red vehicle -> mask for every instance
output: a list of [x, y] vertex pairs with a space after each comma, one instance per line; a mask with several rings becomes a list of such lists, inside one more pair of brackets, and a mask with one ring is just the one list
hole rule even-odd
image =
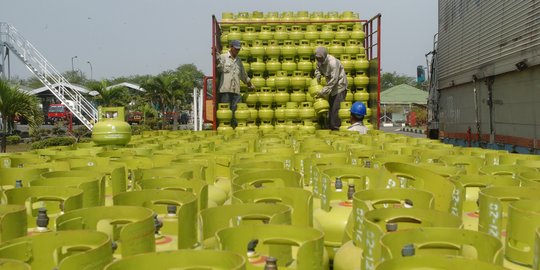
[[70, 117], [71, 119], [71, 113], [67, 107], [66, 107], [62, 104], [50, 104], [47, 114], [47, 122], [51, 124], [52, 124], [58, 121], [65, 121], [69, 120]]
[[142, 120], [142, 116], [143, 116], [142, 112], [136, 111], [132, 111], [127, 114], [127, 122], [130, 124], [137, 123], [135, 124], [140, 124]]

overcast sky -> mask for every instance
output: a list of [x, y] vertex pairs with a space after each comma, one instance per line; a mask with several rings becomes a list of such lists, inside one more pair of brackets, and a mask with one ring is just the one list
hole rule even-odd
[[[3, 2], [0, 6], [0, 21], [10, 23], [45, 56], [48, 61], [60, 72], [71, 70], [72, 57], [77, 56], [73, 61], [74, 68], [79, 69], [90, 79], [90, 62], [93, 68], [93, 79], [102, 79], [133, 75], [155, 75], [163, 71], [176, 68], [182, 64], [193, 63], [206, 74], [211, 74], [211, 15], [216, 15], [220, 20], [222, 12], [260, 11], [264, 12], [275, 11], [334, 11], [341, 12], [350, 10], [359, 13], [361, 19], [368, 19], [379, 13], [382, 13], [382, 71], [416, 76], [416, 65], [426, 65], [425, 54], [433, 48], [433, 36], [437, 31], [437, 0], [431, 0], [190, 0], [38, 0], [11, 0]], [[11, 74], [26, 78], [32, 75], [17, 58], [13, 57], [11, 61]]]

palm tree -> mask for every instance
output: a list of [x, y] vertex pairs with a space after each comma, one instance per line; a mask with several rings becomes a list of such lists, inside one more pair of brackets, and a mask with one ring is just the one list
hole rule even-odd
[[163, 73], [156, 77], [150, 79], [141, 86], [147, 90], [147, 95], [148, 99], [152, 101], [157, 103], [158, 109], [161, 111], [164, 123], [166, 122], [166, 112], [167, 112], [174, 108], [175, 98], [174, 94], [178, 86], [178, 82], [176, 78], [170, 74]]
[[130, 101], [130, 97], [129, 92], [126, 88], [122, 86], [118, 87], [113, 87], [108, 90], [108, 83], [105, 81], [99, 82], [101, 83], [95, 82], [89, 85], [90, 89], [99, 93], [95, 98], [96, 104], [107, 107], [112, 107], [116, 106], [125, 107]]
[[0, 147], [1, 152], [6, 152], [6, 135], [11, 133], [13, 130], [14, 122], [16, 118], [24, 118], [28, 120], [29, 128], [31, 133], [39, 128], [39, 127], [43, 122], [43, 113], [39, 106], [39, 102], [37, 98], [19, 90], [18, 86], [12, 87], [5, 81], [0, 80], [0, 110], [2, 129], [2, 139]]

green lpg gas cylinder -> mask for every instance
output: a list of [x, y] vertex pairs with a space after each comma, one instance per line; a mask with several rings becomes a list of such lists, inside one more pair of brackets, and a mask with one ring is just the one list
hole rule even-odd
[[[134, 191], [121, 193], [113, 197], [114, 205], [138, 206], [148, 208], [153, 210], [155, 223], [161, 223], [156, 228], [154, 234], [156, 238], [157, 248], [161, 249], [161, 241], [174, 236], [177, 238], [177, 249], [187, 249], [196, 247], [198, 245], [197, 238], [197, 207], [198, 209], [197, 199], [192, 192], [177, 190], [166, 190], [148, 189], [146, 190]], [[164, 246], [163, 249], [171, 249]]]
[[131, 139], [131, 127], [128, 123], [124, 121], [124, 107], [98, 107], [98, 122], [93, 126], [92, 133], [92, 139], [95, 144], [100, 145], [126, 145]]
[[537, 229], [540, 225], [540, 201], [536, 200], [521, 200], [510, 203], [508, 210], [507, 234], [505, 240], [506, 247], [505, 251], [505, 255], [507, 259], [515, 263], [523, 265], [533, 266], [535, 256], [538, 256], [538, 250], [534, 250], [535, 244], [535, 239], [534, 237]]
[[[31, 269], [41, 270], [50, 269], [81, 269], [98, 270], [102, 269], [113, 260], [111, 245], [111, 240], [107, 234], [101, 232], [91, 231], [72, 230], [52, 233], [44, 233], [21, 237], [0, 243], [0, 253], [4, 259], [16, 259], [31, 266]], [[28, 269], [26, 268], [8, 268], [11, 269]], [[24, 246], [24, 252], [20, 250]]]
[[24, 236], [27, 234], [27, 228], [26, 207], [23, 205], [10, 205], [4, 204], [0, 206], [0, 226], [2, 229], [0, 232], [0, 243], [5, 241]]
[[480, 190], [479, 203], [479, 210], [480, 214], [478, 222], [478, 230], [489, 234], [501, 239], [507, 234], [508, 209], [511, 202], [521, 200], [536, 200], [540, 199], [540, 188], [536, 187], [498, 186], [488, 187]]
[[346, 235], [350, 240], [344, 243], [337, 251], [334, 258], [334, 270], [361, 269], [361, 260], [364, 240], [365, 236], [364, 229], [365, 216], [367, 212], [380, 208], [407, 208], [432, 209], [433, 205], [433, 195], [425, 191], [409, 189], [367, 189], [356, 192], [353, 196], [353, 209], [348, 221], [346, 231]]
[[362, 259], [362, 267], [365, 269], [373, 269], [377, 264], [381, 262], [381, 244], [378, 240], [385, 234], [397, 231], [428, 227], [444, 227], [459, 228], [462, 224], [460, 218], [445, 211], [440, 211], [429, 209], [401, 208], [379, 208], [366, 213], [364, 219], [365, 236], [361, 245], [364, 252]]
[[[243, 225], [218, 231], [217, 236], [220, 246], [223, 250], [234, 251], [244, 256], [248, 260], [247, 269], [260, 269], [264, 264], [264, 258], [271, 257], [277, 258], [277, 266], [281, 269], [314, 270], [320, 270], [327, 269], [328, 265], [324, 260], [324, 253], [323, 242], [324, 234], [317, 229], [300, 226], [286, 225], [276, 225], [264, 224], [262, 225]], [[254, 241], [252, 240], [257, 240], [256, 245], [251, 245]], [[250, 249], [246, 249], [249, 243]]]
[[[108, 247], [109, 252], [113, 251], [117, 257], [127, 257], [142, 253], [155, 252], [156, 248], [154, 233], [156, 229], [153, 210], [147, 208], [131, 206], [108, 206], [104, 207], [92, 207], [74, 210], [66, 213], [58, 217], [56, 221], [57, 225], [57, 231], [66, 231], [79, 230], [98, 231], [106, 234], [109, 240]], [[114, 250], [111, 250], [111, 240], [113, 243]], [[74, 239], [78, 238], [77, 234]]]
[[214, 249], [218, 246], [216, 240], [216, 233], [225, 228], [237, 226], [244, 224], [291, 224], [291, 207], [281, 204], [244, 203], [242, 204], [236, 204], [219, 206], [205, 209], [198, 213], [200, 224], [200, 237], [203, 249]]
[[104, 270], [124, 270], [135, 269], [144, 270], [167, 269], [202, 269], [225, 270], [245, 270], [245, 258], [238, 254], [233, 252], [213, 250], [178, 250], [174, 251], [168, 251], [153, 253], [149, 253], [120, 259], [106, 266]]
[[486, 262], [501, 266], [503, 262], [503, 253], [504, 247], [501, 241], [495, 237], [485, 233], [457, 228], [445, 227], [425, 227], [416, 229], [396, 231], [391, 233], [386, 234], [381, 237], [382, 255], [381, 259], [384, 261], [407, 256], [453, 256]]
[[448, 270], [463, 269], [490, 270], [505, 270], [505, 267], [476, 260], [472, 260], [467, 258], [462, 258], [451, 256], [444, 257], [442, 256], [414, 256], [410, 257], [404, 257], [381, 262], [377, 267], [371, 269], [382, 270], [405, 270], [428, 269]]

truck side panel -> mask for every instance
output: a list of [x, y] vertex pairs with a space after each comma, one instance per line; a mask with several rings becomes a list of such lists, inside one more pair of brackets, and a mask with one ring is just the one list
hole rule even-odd
[[[502, 0], [439, 0], [439, 28], [437, 48], [437, 75], [439, 130], [442, 136], [451, 142], [462, 144], [472, 141], [472, 145], [523, 152], [537, 152], [538, 142], [540, 112], [540, 80], [540, 2], [525, 0], [506, 1]], [[474, 93], [475, 87], [477, 91], [476, 97]]]
[[[443, 136], [447, 140], [467, 140], [467, 129], [471, 128], [470, 138], [477, 147], [477, 137], [479, 133], [481, 141], [492, 144], [492, 148], [512, 150], [523, 152], [535, 152], [540, 143], [540, 66], [536, 66], [526, 70], [507, 73], [492, 77], [491, 93], [491, 102], [494, 105], [490, 106], [490, 100], [488, 80], [484, 79], [442, 90], [440, 98], [440, 126]], [[477, 92], [478, 118], [480, 125], [480, 130], [478, 131], [476, 124], [476, 112], [474, 92], [475, 84]]]
[[511, 1], [501, 0], [439, 0], [439, 30], [438, 57], [439, 87], [444, 88], [463, 83], [470, 82], [473, 75], [481, 78], [500, 74], [516, 70], [516, 64], [524, 61], [528, 67], [540, 64], [539, 52], [540, 48], [540, 2], [527, 0], [515, 0]]

